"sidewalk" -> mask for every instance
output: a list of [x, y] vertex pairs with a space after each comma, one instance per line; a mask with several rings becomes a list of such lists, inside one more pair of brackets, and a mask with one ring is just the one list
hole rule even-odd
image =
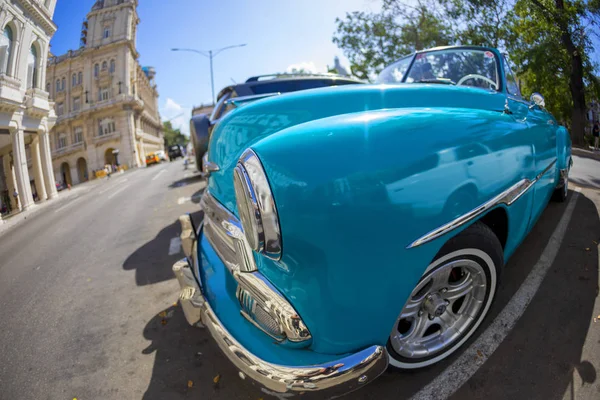
[[600, 151], [594, 151], [592, 147], [588, 149], [581, 148], [577, 147], [572, 147], [572, 155], [576, 155], [576, 156], [594, 159], [598, 161], [600, 161]]

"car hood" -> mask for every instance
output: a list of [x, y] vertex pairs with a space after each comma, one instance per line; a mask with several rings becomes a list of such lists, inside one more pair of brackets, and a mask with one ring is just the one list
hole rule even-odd
[[[212, 132], [208, 150], [208, 159], [219, 167], [218, 171], [212, 173], [207, 187], [214, 196], [230, 210], [235, 211], [235, 203], [232, 173], [238, 159], [243, 151], [265, 137], [290, 127], [319, 119], [345, 114], [385, 109], [410, 108], [432, 108], [443, 107], [480, 109], [503, 112], [507, 96], [501, 93], [462, 86], [458, 87], [436, 84], [400, 84], [398, 85], [354, 85], [302, 91], [260, 100], [236, 109], [222, 119]], [[306, 161], [310, 160], [309, 154]]]

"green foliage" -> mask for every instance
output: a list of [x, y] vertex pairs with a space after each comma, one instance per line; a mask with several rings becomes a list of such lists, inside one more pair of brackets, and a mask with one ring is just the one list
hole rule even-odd
[[493, 46], [508, 52], [516, 70], [523, 94], [527, 98], [534, 91], [544, 94], [548, 109], [560, 120], [573, 127], [575, 143], [582, 143], [586, 99], [600, 98], [600, 83], [597, 77], [598, 65], [589, 58], [594, 50], [591, 36], [600, 37], [600, 0], [418, 0], [410, 5], [404, 0], [384, 0], [381, 13], [355, 12], [347, 13], [344, 19], [336, 18], [337, 28], [332, 39], [343, 51], [350, 61], [352, 74], [362, 79], [372, 79], [386, 65], [415, 50], [450, 44], [467, 44]]
[[189, 141], [189, 137], [181, 133], [180, 129], [174, 129], [170, 121], [163, 122], [164, 135], [165, 147], [169, 147], [173, 145], [179, 144], [185, 147]]
[[417, 5], [413, 6], [401, 2], [389, 0], [384, 0], [382, 13], [353, 12], [347, 13], [344, 19], [336, 19], [337, 29], [332, 41], [341, 48], [349, 59], [351, 64], [351, 74], [359, 78], [368, 80], [378, 73], [388, 64], [402, 56], [421, 49], [450, 44], [450, 26], [443, 21], [437, 13], [435, 3], [430, 0], [418, 0]]

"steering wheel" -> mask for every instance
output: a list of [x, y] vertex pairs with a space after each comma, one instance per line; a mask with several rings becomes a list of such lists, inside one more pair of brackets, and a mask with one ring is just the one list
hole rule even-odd
[[490, 79], [484, 76], [477, 74], [468, 74], [459, 80], [456, 85], [459, 86], [465, 81], [471, 79], [481, 79], [489, 83], [494, 88], [496, 88], [496, 83]]

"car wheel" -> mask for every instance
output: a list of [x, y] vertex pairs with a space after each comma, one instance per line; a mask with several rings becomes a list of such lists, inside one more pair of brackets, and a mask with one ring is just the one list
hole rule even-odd
[[555, 190], [553, 195], [553, 199], [558, 202], [564, 202], [567, 200], [568, 196], [568, 192], [569, 174], [570, 170], [568, 168], [565, 177], [564, 175], [563, 181], [561, 186]]
[[478, 327], [486, 316], [492, 303], [498, 284], [498, 279], [503, 266], [503, 253], [501, 244], [496, 236], [487, 225], [477, 222], [447, 242], [442, 248], [414, 289], [395, 323], [394, 327], [387, 344], [391, 365], [401, 369], [412, 369], [425, 367], [443, 360], [463, 345]]

